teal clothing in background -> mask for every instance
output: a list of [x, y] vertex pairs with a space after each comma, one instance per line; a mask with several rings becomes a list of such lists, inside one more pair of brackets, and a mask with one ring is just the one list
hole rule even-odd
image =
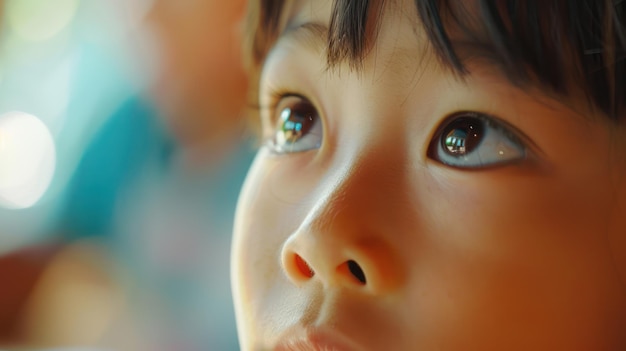
[[55, 232], [65, 240], [70, 241], [83, 238], [94, 238], [105, 245], [131, 277], [134, 283], [129, 299], [144, 333], [140, 336], [152, 343], [153, 350], [239, 350], [230, 288], [229, 269], [229, 257], [232, 226], [238, 194], [253, 156], [252, 150], [244, 141], [226, 162], [194, 172], [179, 169], [175, 164], [178, 147], [160, 126], [158, 116], [149, 104], [140, 99], [132, 99], [123, 104], [111, 117], [89, 145], [70, 182], [57, 218]]
[[89, 145], [67, 187], [61, 206], [55, 231], [61, 234], [64, 239], [75, 239], [87, 236], [103, 236], [110, 235], [115, 205], [120, 193], [130, 186], [142, 169], [159, 159], [165, 169], [168, 157], [174, 145], [157, 124], [155, 111], [146, 103], [139, 99], [133, 99], [126, 102], [108, 119]]

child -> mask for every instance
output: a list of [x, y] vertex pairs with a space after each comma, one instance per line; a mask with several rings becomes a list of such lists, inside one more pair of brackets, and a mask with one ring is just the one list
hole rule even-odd
[[578, 1], [314, 0], [291, 1], [265, 0], [250, 2], [251, 71], [258, 83], [258, 101], [264, 141], [241, 194], [235, 226], [232, 275], [240, 340], [243, 350], [626, 350], [626, 2], [619, 0]]

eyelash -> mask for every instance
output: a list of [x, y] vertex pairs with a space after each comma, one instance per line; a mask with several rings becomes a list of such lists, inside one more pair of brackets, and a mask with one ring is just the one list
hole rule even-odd
[[267, 92], [269, 103], [265, 105], [259, 105], [257, 109], [260, 112], [259, 115], [262, 116], [262, 122], [265, 123], [269, 122], [269, 124], [273, 126], [276, 121], [274, 120], [276, 110], [283, 99], [292, 96], [305, 98], [303, 96], [292, 91], [285, 89], [278, 89]]
[[[474, 111], [464, 111], [455, 113], [443, 119], [430, 140], [426, 155], [431, 159], [449, 167], [461, 170], [475, 170], [498, 167], [525, 160], [530, 154], [527, 139], [517, 129], [496, 117]], [[323, 141], [322, 121], [318, 108], [303, 95], [285, 90], [276, 90], [269, 93], [270, 104], [265, 109], [264, 126], [265, 144], [274, 154], [286, 154], [318, 149]]]

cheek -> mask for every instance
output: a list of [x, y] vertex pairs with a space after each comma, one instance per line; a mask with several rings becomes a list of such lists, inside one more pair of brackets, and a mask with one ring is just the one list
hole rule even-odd
[[[519, 334], [520, 327], [529, 330], [528, 342], [545, 343], [549, 341], [591, 343], [608, 340], [611, 326], [623, 325], [625, 309], [623, 291], [616, 274], [606, 236], [606, 228], [610, 191], [599, 186], [591, 190], [575, 184], [586, 184], [582, 179], [572, 183], [534, 177], [508, 178], [504, 181], [499, 178], [473, 175], [470, 181], [443, 185], [439, 182], [430, 181], [430, 195], [437, 194], [436, 207], [432, 235], [428, 235], [427, 246], [420, 268], [415, 272], [415, 295], [429, 294], [430, 298], [416, 302], [415, 307], [434, 317], [423, 330], [444, 335], [452, 330], [461, 331], [459, 340], [486, 339], [496, 343]], [[430, 287], [426, 292], [419, 287]]]
[[[309, 161], [305, 156], [290, 156], [290, 162], [281, 162], [281, 156], [270, 156], [266, 150], [262, 149], [250, 171], [240, 197], [237, 212], [233, 245], [233, 280], [235, 295], [235, 302], [238, 307], [238, 317], [248, 326], [240, 328], [244, 334], [252, 335], [253, 338], [264, 338], [255, 331], [260, 320], [265, 322], [264, 330], [280, 329], [282, 325], [288, 325], [294, 323], [283, 319], [303, 315], [299, 311], [302, 307], [297, 297], [288, 295], [293, 289], [281, 268], [280, 259], [281, 250], [286, 240], [299, 226], [306, 214], [306, 196], [316, 184], [315, 175], [303, 168]], [[287, 308], [296, 309], [291, 312], [284, 312]], [[275, 313], [278, 309], [284, 313]], [[283, 318], [276, 319], [276, 314]]]
[[[619, 271], [620, 276], [622, 281], [626, 282], [626, 200], [626, 179], [622, 179], [615, 187], [615, 198], [616, 200], [612, 205], [610, 212], [609, 232], [611, 233], [608, 240], [612, 248], [612, 253], [615, 260], [616, 267]], [[626, 171], [622, 174], [626, 175]], [[620, 177], [626, 177], [620, 175]]]
[[237, 210], [234, 234], [233, 255], [233, 265], [235, 269], [233, 277], [243, 296], [244, 300], [251, 301], [255, 292], [269, 281], [280, 275], [277, 265], [273, 264], [277, 258], [283, 238], [279, 233], [278, 229], [286, 225], [280, 221], [281, 206], [273, 198], [268, 188], [272, 181], [272, 170], [264, 160], [265, 156], [261, 150], [250, 170], [240, 196]]

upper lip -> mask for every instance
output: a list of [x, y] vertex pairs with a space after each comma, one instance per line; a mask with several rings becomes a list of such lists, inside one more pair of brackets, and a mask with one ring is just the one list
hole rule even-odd
[[290, 329], [279, 338], [279, 341], [274, 350], [277, 351], [320, 351], [324, 350], [343, 351], [354, 351], [362, 349], [356, 346], [353, 341], [348, 338], [344, 335], [332, 328], [324, 327], [296, 327]]

